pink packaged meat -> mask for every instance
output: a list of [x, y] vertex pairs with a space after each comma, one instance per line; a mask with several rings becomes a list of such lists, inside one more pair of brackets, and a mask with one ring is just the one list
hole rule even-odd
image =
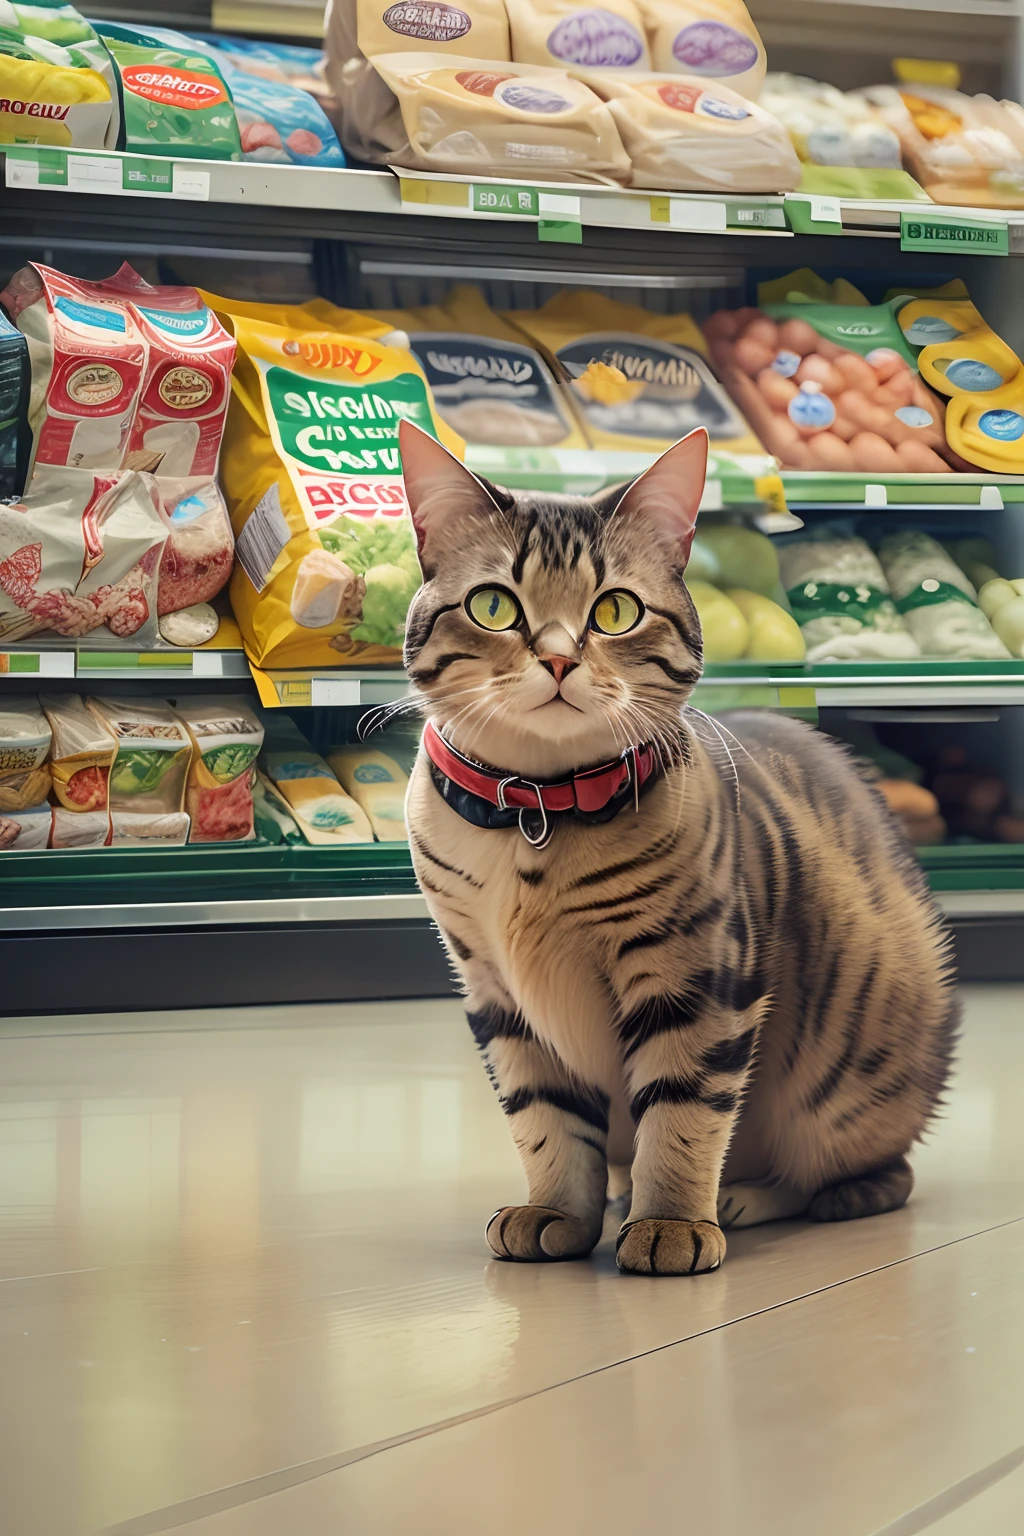
[[29, 414], [33, 464], [111, 471], [121, 467], [127, 451], [147, 361], [147, 342], [128, 306], [93, 284], [67, 276], [37, 263], [16, 272], [0, 296], [0, 302], [28, 342], [31, 371]]
[[126, 466], [174, 477], [215, 475], [229, 399], [236, 342], [192, 287], [151, 286], [126, 262], [115, 275], [94, 285], [97, 290], [125, 304], [146, 342], [147, 354], [145, 374], [131, 431]]
[[234, 540], [228, 512], [218, 485], [213, 479], [166, 480], [160, 477], [156, 482], [161, 503], [170, 524], [169, 537], [159, 571], [158, 611], [161, 616], [210, 600], [227, 584], [233, 564]]

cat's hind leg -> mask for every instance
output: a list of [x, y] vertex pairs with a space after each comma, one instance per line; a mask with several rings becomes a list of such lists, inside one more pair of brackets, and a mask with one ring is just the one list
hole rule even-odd
[[493, 1253], [501, 1259], [525, 1262], [578, 1258], [588, 1255], [600, 1240], [605, 1206], [609, 1097], [599, 1086], [582, 1083], [561, 1064], [549, 1048], [538, 1041], [520, 1015], [502, 1004], [471, 999], [467, 1016], [516, 1142], [527, 1180], [529, 1204], [499, 1208], [488, 1224], [485, 1237]]
[[822, 1222], [842, 1221], [885, 1213], [903, 1207], [913, 1188], [914, 1176], [906, 1157], [897, 1157], [882, 1167], [861, 1176], [840, 1181], [820, 1190], [809, 1203], [808, 1212], [811, 1220]]
[[725, 1231], [803, 1216], [807, 1213], [811, 1200], [811, 1194], [792, 1185], [767, 1179], [763, 1180], [725, 1184], [720, 1187], [717, 1206], [719, 1226]]

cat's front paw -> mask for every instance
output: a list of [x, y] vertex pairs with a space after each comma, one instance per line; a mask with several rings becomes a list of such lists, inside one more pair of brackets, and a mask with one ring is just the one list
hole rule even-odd
[[571, 1259], [588, 1255], [596, 1245], [601, 1231], [595, 1232], [581, 1220], [554, 1209], [535, 1205], [502, 1208], [492, 1217], [486, 1228], [486, 1239], [494, 1254], [500, 1259], [524, 1262], [539, 1262]]
[[616, 1243], [616, 1256], [619, 1269], [628, 1273], [666, 1275], [688, 1275], [716, 1270], [720, 1267], [726, 1252], [725, 1236], [717, 1225], [705, 1221], [694, 1223], [688, 1221], [653, 1218], [636, 1220], [623, 1226]]

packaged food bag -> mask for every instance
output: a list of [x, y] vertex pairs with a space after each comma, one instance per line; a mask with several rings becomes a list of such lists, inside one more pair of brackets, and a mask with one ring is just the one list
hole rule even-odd
[[146, 346], [145, 367], [122, 467], [141, 469], [169, 477], [210, 476], [216, 473], [229, 398], [236, 343], [194, 288], [185, 286], [153, 286], [125, 262], [116, 274], [91, 286], [93, 292], [123, 305], [136, 324]]
[[246, 700], [227, 696], [180, 698], [175, 710], [187, 729], [193, 748], [186, 789], [186, 808], [191, 819], [190, 842], [203, 843], [249, 840], [254, 836], [253, 785], [256, 761], [263, 743], [264, 727]]
[[232, 606], [249, 656], [258, 666], [396, 661], [401, 646], [406, 612], [420, 577], [401, 473], [397, 434], [402, 418], [421, 426], [461, 456], [462, 442], [436, 417], [422, 368], [410, 352], [363, 337], [278, 326], [239, 317], [229, 318], [239, 346], [221, 475], [235, 531], [237, 560], [231, 583]]
[[659, 73], [678, 73], [706, 80], [723, 81], [740, 94], [752, 100], [758, 97], [766, 73], [766, 54], [759, 35], [742, 0], [637, 0], [648, 38], [652, 68]]
[[593, 68], [650, 70], [651, 66], [641, 15], [632, 0], [603, 0], [601, 5], [580, 5], [577, 0], [506, 0], [511, 40], [511, 56], [516, 62], [558, 68], [569, 66]]
[[40, 695], [40, 704], [52, 731], [51, 768], [54, 792], [57, 804], [74, 813], [107, 812], [109, 772], [118, 750], [113, 731], [89, 708], [79, 694]]
[[585, 78], [593, 90], [607, 103], [632, 165], [631, 183], [634, 187], [689, 191], [782, 192], [794, 189], [800, 181], [800, 164], [783, 126], [762, 107], [719, 81], [711, 85], [700, 79], [675, 76], [641, 75], [587, 72]]
[[103, 148], [117, 119], [112, 68], [105, 50], [92, 26], [71, 5], [59, 0], [5, 0], [0, 7], [0, 143], [46, 145], [60, 147]]
[[858, 473], [949, 473], [952, 468], [968, 468], [949, 446], [944, 425], [945, 408], [918, 375], [915, 350], [907, 344], [891, 305], [811, 303], [796, 297], [791, 301], [764, 304], [762, 308], [717, 312], [703, 324], [711, 354], [726, 387], [763, 442], [785, 468]]
[[157, 642], [157, 578], [170, 527], [155, 498], [155, 481], [132, 470], [106, 477], [75, 469], [40, 467], [21, 501], [0, 505], [0, 640], [18, 641], [45, 630], [76, 639], [104, 628], [111, 637], [133, 640], [134, 649], [145, 649]]
[[32, 441], [28, 418], [31, 373], [26, 339], [0, 310], [0, 500], [21, 494], [27, 475]]
[[474, 0], [460, 5], [435, 3], [431, 0], [329, 0], [324, 23], [326, 81], [335, 104], [334, 119], [346, 152], [372, 164], [385, 164], [407, 141], [394, 94], [369, 62], [376, 54], [421, 48], [436, 54], [503, 62], [511, 58], [508, 24], [503, 0]]
[[507, 449], [510, 468], [516, 461], [514, 450], [538, 448], [586, 448], [587, 442], [573, 411], [555, 379], [551, 365], [521, 331], [491, 309], [477, 287], [456, 284], [441, 303], [403, 311], [377, 311], [376, 317], [405, 332], [429, 383], [438, 415], [468, 444]]
[[107, 847], [111, 839], [111, 823], [109, 811], [103, 810], [78, 810], [57, 806], [52, 809], [50, 845], [53, 849], [76, 850]]
[[239, 131], [228, 87], [214, 60], [183, 36], [179, 47], [145, 28], [99, 21], [95, 29], [104, 41], [115, 68], [120, 100], [121, 123], [115, 148], [146, 154], [240, 161], [242, 154]]
[[147, 342], [127, 303], [98, 285], [67, 276], [35, 262], [14, 273], [0, 299], [8, 314], [27, 340], [31, 369], [31, 388], [28, 417], [33, 443], [33, 464], [67, 465], [79, 469], [114, 470], [124, 465], [147, 362]]
[[234, 540], [227, 508], [217, 482], [210, 478], [171, 480], [156, 480], [157, 494], [169, 524], [169, 534], [159, 569], [158, 612], [161, 617], [209, 601], [226, 586], [232, 571]]
[[808, 661], [841, 660], [910, 659], [920, 657], [920, 649], [893, 601], [882, 566], [871, 547], [862, 539], [829, 532], [820, 537], [780, 543], [779, 553], [782, 581], [793, 617], [801, 627], [806, 644]]
[[978, 603], [975, 587], [942, 545], [921, 529], [906, 529], [886, 536], [882, 541], [879, 558], [897, 607], [923, 655], [954, 659], [1009, 660], [1010, 652], [996, 634]]
[[273, 78], [250, 70], [242, 54], [231, 55], [219, 46], [215, 38], [190, 36], [160, 27], [149, 29], [152, 38], [184, 53], [199, 51], [216, 66], [227, 86], [237, 122], [243, 156], [246, 160], [334, 168], [346, 165], [338, 139], [320, 104], [305, 90], [289, 82], [283, 75]]
[[0, 814], [27, 811], [45, 802], [51, 789], [51, 775], [48, 763], [52, 737], [50, 727], [35, 698], [0, 701]]
[[43, 850], [50, 846], [51, 828], [51, 806], [42, 803], [21, 811], [6, 811], [0, 808], [0, 853], [7, 851], [27, 852]]
[[699, 425], [707, 427], [713, 449], [742, 453], [761, 453], [760, 445], [715, 376], [700, 329], [688, 315], [657, 315], [593, 292], [563, 291], [537, 311], [512, 311], [508, 317], [555, 356], [569, 379], [573, 403], [581, 412], [594, 448], [659, 452]]
[[409, 841], [405, 820], [405, 800], [409, 779], [399, 764], [386, 753], [359, 745], [337, 747], [329, 752], [327, 762], [345, 790], [362, 808], [368, 817], [375, 837], [380, 841]]
[[110, 846], [114, 848], [143, 848], [183, 846], [189, 841], [190, 824], [188, 815], [183, 812], [163, 814], [148, 812], [112, 811], [110, 815]]
[[254, 828], [257, 839], [261, 842], [273, 845], [300, 845], [306, 843], [303, 835], [285, 802], [265, 775], [257, 771], [253, 787]]
[[1024, 119], [1007, 103], [1000, 103], [985, 94], [973, 97], [946, 88], [917, 83], [907, 87], [882, 86], [869, 88], [861, 93], [899, 137], [904, 165], [934, 201], [943, 204], [1024, 209]]
[[225, 54], [237, 68], [268, 81], [291, 84], [321, 99], [329, 95], [325, 76], [325, 62], [323, 49], [292, 43], [286, 44], [217, 33], [189, 33], [192, 40], [203, 45], [215, 47]]
[[762, 108], [783, 124], [801, 161], [820, 167], [852, 167], [874, 170], [900, 170], [902, 164], [899, 138], [877, 109], [862, 93], [842, 91], [831, 85], [801, 76], [769, 71], [766, 76], [758, 99]]
[[188, 732], [167, 703], [159, 700], [99, 697], [86, 699], [86, 707], [115, 740], [117, 751], [109, 773], [109, 810], [149, 815], [180, 813], [183, 807], [185, 785], [192, 749]]
[[958, 280], [939, 288], [910, 295], [897, 289], [890, 296], [905, 340], [917, 351], [917, 365], [923, 379], [939, 393], [949, 397], [945, 412], [945, 430], [951, 448], [970, 464], [995, 473], [1024, 473], [1024, 370], [1015, 352], [992, 330], [969, 299], [965, 285]]
[[608, 108], [586, 85], [566, 73], [526, 64], [496, 64], [486, 59], [453, 60], [436, 53], [395, 53], [378, 55], [371, 62], [397, 97], [408, 141], [394, 152], [392, 163], [419, 169], [463, 175], [478, 173], [501, 177], [529, 176], [552, 180], [627, 179], [630, 165]]
[[344, 790], [321, 756], [314, 751], [291, 721], [275, 719], [268, 728], [266, 745], [261, 761], [265, 772], [289, 807], [309, 844], [327, 845], [374, 841], [368, 816]]

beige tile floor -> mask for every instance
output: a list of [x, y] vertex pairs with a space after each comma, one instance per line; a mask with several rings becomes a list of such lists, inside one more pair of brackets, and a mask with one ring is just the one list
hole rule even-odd
[[489, 1263], [481, 1235], [485, 1217], [522, 1189], [515, 1152], [454, 1003], [0, 1021], [0, 1531], [5, 1536], [131, 1536], [175, 1530], [198, 1536], [615, 1536], [636, 1530], [723, 1536], [1015, 1536], [1024, 1534], [1024, 987], [970, 990], [961, 1070], [947, 1119], [918, 1157], [919, 1190], [906, 1211], [829, 1229], [792, 1223], [733, 1235], [725, 1270], [694, 1280], [620, 1278], [607, 1248], [588, 1263], [537, 1268]]

